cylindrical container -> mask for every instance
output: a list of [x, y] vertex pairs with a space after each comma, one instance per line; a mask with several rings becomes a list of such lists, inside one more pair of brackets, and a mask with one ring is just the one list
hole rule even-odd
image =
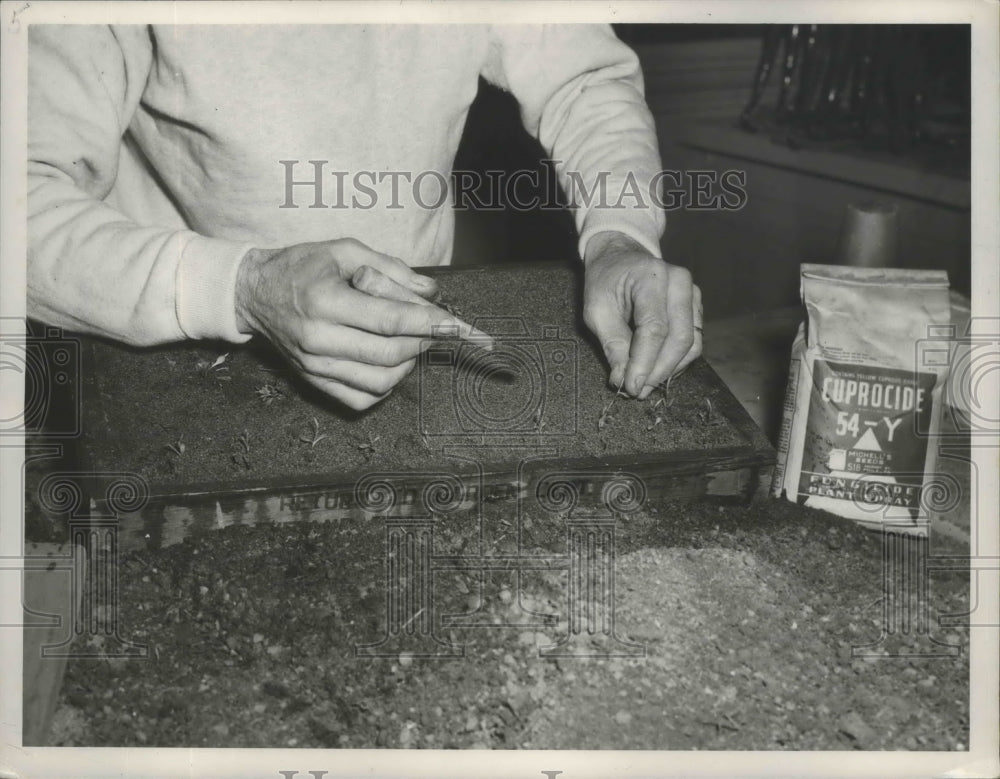
[[898, 209], [895, 204], [883, 201], [868, 201], [860, 203], [850, 203], [847, 208], [836, 255], [838, 264], [859, 267], [890, 267], [895, 266], [898, 248]]

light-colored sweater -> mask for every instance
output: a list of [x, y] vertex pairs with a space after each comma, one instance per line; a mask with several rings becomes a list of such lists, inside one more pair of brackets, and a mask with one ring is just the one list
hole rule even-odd
[[[28, 189], [28, 313], [45, 322], [143, 345], [197, 337], [246, 341], [236, 327], [233, 289], [239, 263], [248, 250], [349, 236], [417, 267], [450, 261], [454, 218], [449, 202], [435, 209], [418, 206], [406, 181], [399, 179], [397, 203], [385, 196], [387, 179], [373, 208], [350, 207], [352, 180], [359, 171], [433, 171], [448, 176], [480, 75], [515, 95], [525, 127], [539, 139], [562, 173], [575, 170], [584, 182], [607, 170], [609, 193], [631, 172], [639, 182], [649, 181], [660, 165], [652, 119], [643, 98], [637, 57], [606, 26], [550, 26], [42, 26], [31, 27], [29, 42]], [[576, 209], [581, 251], [592, 234], [610, 229], [625, 232], [656, 254], [665, 219], [657, 208]], [[293, 187], [295, 208], [286, 208], [286, 167], [281, 161], [298, 160], [291, 170], [295, 181], [311, 180], [319, 160], [324, 194], [317, 209], [312, 186]], [[435, 178], [426, 177], [424, 204], [434, 200]], [[346, 189], [338, 193], [336, 172]]]

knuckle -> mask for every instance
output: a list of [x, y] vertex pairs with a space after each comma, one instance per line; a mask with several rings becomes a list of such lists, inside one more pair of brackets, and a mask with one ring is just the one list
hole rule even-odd
[[348, 252], [355, 252], [361, 249], [363, 245], [359, 240], [353, 237], [346, 237], [337, 240], [336, 245], [338, 249]]
[[356, 393], [337, 393], [336, 395], [340, 401], [353, 410], [358, 411], [363, 411], [370, 407], [376, 402], [377, 398], [367, 396]]
[[643, 330], [645, 335], [651, 339], [660, 340], [665, 339], [669, 332], [669, 328], [667, 324], [664, 320], [657, 316], [650, 319], [643, 324]]
[[388, 271], [409, 271], [409, 267], [401, 259], [391, 255], [378, 254], [372, 259]]
[[671, 266], [664, 261], [656, 257], [649, 255], [644, 255], [637, 260], [638, 264], [637, 267], [643, 276], [649, 276], [664, 277], [669, 274]]
[[362, 349], [360, 355], [361, 361], [371, 365], [390, 366], [398, 364], [401, 360], [400, 350], [399, 345], [394, 341], [388, 340], [384, 342], [376, 344], [371, 344]]
[[600, 324], [601, 318], [600, 305], [594, 302], [590, 301], [584, 304], [583, 309], [583, 319], [586, 326], [592, 330], [596, 330]]
[[369, 391], [379, 395], [385, 395], [393, 389], [399, 379], [389, 372], [380, 372], [373, 377], [369, 383]]
[[363, 411], [370, 407], [380, 399], [362, 391], [351, 388], [335, 380], [312, 380], [315, 385], [350, 409], [357, 411]]
[[694, 287], [692, 274], [687, 268], [679, 266], [669, 266], [670, 268], [669, 274], [671, 283], [680, 284], [686, 287]]
[[380, 332], [390, 335], [400, 334], [403, 323], [402, 312], [397, 308], [392, 308], [382, 313], [379, 322]]
[[310, 354], [315, 354], [319, 352], [322, 344], [322, 340], [318, 328], [309, 324], [304, 324], [298, 335], [297, 342], [298, 347], [303, 353]]
[[324, 296], [324, 287], [317, 284], [310, 284], [297, 291], [296, 297], [298, 298], [299, 308], [306, 316], [310, 316], [312, 312], [316, 311]]

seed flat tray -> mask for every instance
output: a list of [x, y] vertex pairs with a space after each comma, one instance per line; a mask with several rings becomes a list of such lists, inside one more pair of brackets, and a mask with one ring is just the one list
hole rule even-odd
[[774, 462], [773, 448], [708, 364], [700, 359], [667, 387], [644, 402], [618, 396], [609, 385], [601, 349], [583, 325], [579, 314], [582, 280], [578, 267], [561, 263], [524, 266], [424, 269], [439, 280], [442, 299], [459, 315], [495, 336], [500, 346], [489, 356], [459, 340], [439, 340], [423, 354], [415, 369], [386, 400], [361, 414], [345, 410], [298, 379], [264, 343], [183, 345], [140, 350], [95, 339], [86, 341], [82, 354], [83, 456], [86, 470], [95, 476], [86, 486], [100, 510], [118, 516], [122, 547], [170, 545], [188, 535], [232, 524], [314, 520], [341, 520], [362, 515], [434, 512], [485, 501], [531, 500], [569, 512], [589, 502], [628, 512], [652, 497], [746, 500]]

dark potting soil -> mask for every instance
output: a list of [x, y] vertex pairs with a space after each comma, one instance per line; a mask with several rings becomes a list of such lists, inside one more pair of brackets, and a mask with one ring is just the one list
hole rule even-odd
[[[438, 571], [434, 579], [436, 636], [460, 648], [463, 656], [427, 658], [403, 651], [384, 657], [358, 656], [357, 647], [377, 643], [386, 632], [386, 535], [381, 521], [232, 527], [163, 549], [132, 552], [119, 565], [118, 635], [147, 646], [149, 659], [115, 659], [116, 642], [100, 630], [80, 638], [74, 648], [97, 656], [70, 660], [56, 721], [56, 744], [106, 746], [387, 748], [851, 749], [962, 750], [968, 746], [968, 628], [939, 626], [936, 617], [969, 610], [968, 570], [929, 573], [931, 631], [887, 632], [883, 607], [900, 605], [882, 581], [882, 538], [830, 515], [768, 498], [747, 506], [657, 503], [618, 520], [614, 620], [622, 653], [590, 658], [541, 656], [539, 650], [566, 637], [567, 571]], [[517, 547], [515, 524], [522, 528], [522, 542], [555, 552], [566, 549], [562, 523], [542, 516], [515, 517], [509, 503], [485, 504], [481, 521], [463, 512], [441, 517], [435, 527], [435, 549], [460, 554], [482, 542], [486, 554], [512, 553]], [[449, 613], [466, 620], [466, 627], [443, 625]], [[932, 554], [960, 553], [931, 541]], [[560, 616], [558, 623], [545, 625], [544, 615]], [[934, 640], [955, 647], [950, 657]], [[919, 650], [941, 656], [905, 656]]]
[[608, 458], [758, 446], [740, 426], [749, 420], [703, 360], [644, 402], [620, 396], [608, 386], [605, 360], [579, 320], [580, 278], [569, 266], [477, 270], [430, 270], [440, 282], [441, 298], [457, 314], [499, 338], [500, 347], [488, 358], [476, 347], [457, 341], [439, 341], [386, 400], [363, 413], [348, 412], [295, 377], [278, 357], [260, 343], [239, 349], [227, 345], [139, 350], [97, 343], [84, 364], [86, 444], [94, 471], [136, 471], [156, 487], [213, 483], [272, 483], [286, 478], [328, 477], [365, 469], [455, 468], [455, 461], [444, 453], [464, 446], [465, 455], [490, 466], [516, 462], [527, 453], [550, 452], [553, 457]]
[[[55, 724], [55, 744], [105, 746], [726, 749], [963, 749], [968, 743], [968, 630], [934, 624], [933, 638], [956, 648], [932, 657], [911, 655], [938, 646], [924, 632], [885, 634], [884, 605], [894, 597], [883, 581], [881, 538], [836, 517], [772, 499], [746, 506], [672, 503], [657, 499], [615, 520], [615, 648], [598, 657], [548, 656], [541, 651], [567, 638], [571, 585], [566, 567], [516, 568], [489, 560], [522, 560], [525, 550], [552, 559], [568, 556], [567, 517], [542, 513], [519, 515], [512, 501], [485, 501], [435, 517], [433, 556], [471, 556], [476, 566], [434, 569], [432, 611], [415, 613], [406, 628], [432, 627], [436, 646], [454, 649], [456, 656], [431, 657], [386, 643], [388, 576], [399, 555], [382, 518], [341, 515], [328, 521], [248, 524], [189, 536], [171, 546], [134, 549], [118, 560], [117, 604], [98, 613], [104, 624], [80, 637], [69, 665]], [[575, 319], [578, 278], [566, 269], [440, 272], [444, 300], [491, 333], [505, 334], [502, 363], [467, 363], [448, 341], [384, 402], [364, 414], [347, 414], [301, 386], [272, 355], [254, 348], [130, 350], [101, 345], [87, 367], [89, 444], [95, 469], [135, 469], [156, 485], [318, 478], [347, 471], [453, 467], [444, 447], [481, 444], [468, 430], [489, 430], [482, 456], [500, 463], [504, 444], [517, 454], [550, 446], [558, 456], [606, 458], [718, 450], [756, 445], [730, 414], [729, 393], [702, 362], [644, 403], [614, 396], [602, 359]], [[934, 571], [928, 607], [933, 617], [969, 610], [968, 571]], [[115, 620], [120, 638], [146, 645], [147, 659], [117, 657], [117, 640], [105, 629]]]

